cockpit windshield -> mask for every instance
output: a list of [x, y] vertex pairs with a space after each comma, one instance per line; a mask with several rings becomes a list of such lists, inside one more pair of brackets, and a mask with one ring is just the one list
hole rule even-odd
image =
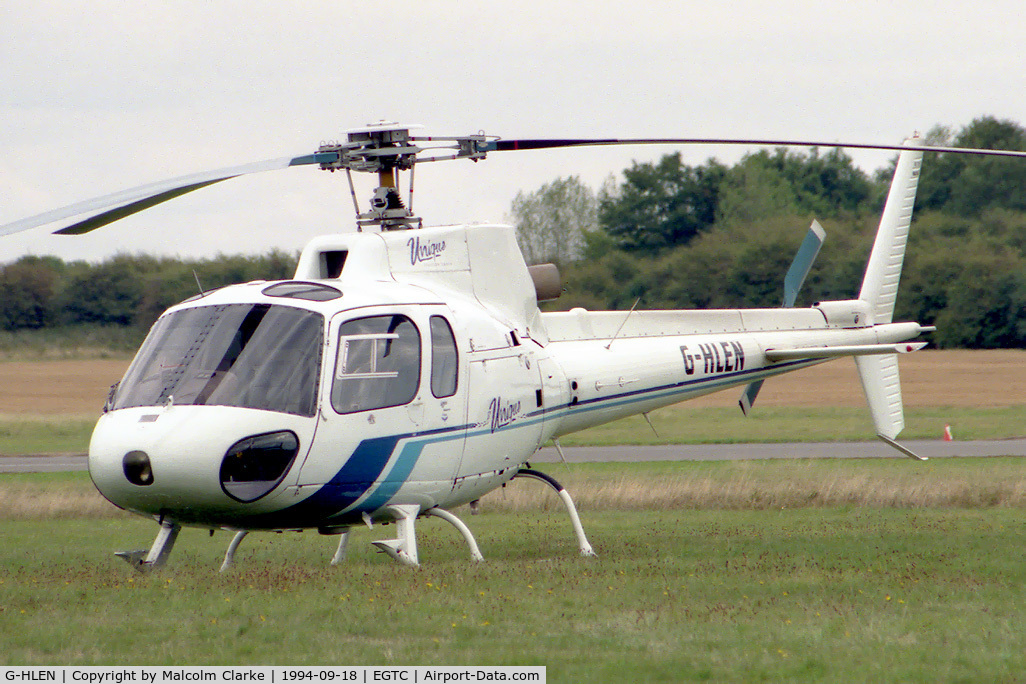
[[185, 309], [164, 316], [155, 324], [116, 392], [112, 409], [173, 404], [236, 406], [308, 416], [315, 415], [323, 342], [323, 315], [297, 308], [263, 304], [228, 304]]

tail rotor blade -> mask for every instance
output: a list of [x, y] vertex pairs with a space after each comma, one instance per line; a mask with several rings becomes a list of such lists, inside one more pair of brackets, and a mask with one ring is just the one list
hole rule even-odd
[[819, 252], [825, 237], [825, 232], [818, 222], [814, 219], [784, 279], [784, 297], [782, 307], [787, 308], [793, 307], [800, 289], [812, 266], [815, 259]]
[[[782, 308], [793, 308], [798, 293], [812, 266], [819, 252], [825, 238], [825, 231], [817, 221], [814, 219], [784, 278], [784, 294]], [[745, 416], [749, 414], [762, 387], [764, 380], [759, 380], [749, 384], [743, 392], [739, 402], [742, 411]]]

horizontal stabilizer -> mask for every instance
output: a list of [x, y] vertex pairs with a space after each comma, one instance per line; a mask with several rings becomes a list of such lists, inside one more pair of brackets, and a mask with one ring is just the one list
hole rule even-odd
[[811, 347], [787, 349], [770, 349], [766, 351], [767, 359], [771, 361], [791, 360], [813, 358], [821, 358], [825, 359], [852, 356], [882, 355], [915, 352], [926, 346], [927, 342], [905, 342], [907, 343]]
[[743, 415], [748, 416], [752, 408], [754, 401], [762, 387], [764, 380], [760, 379], [749, 384], [742, 394], [739, 404]]

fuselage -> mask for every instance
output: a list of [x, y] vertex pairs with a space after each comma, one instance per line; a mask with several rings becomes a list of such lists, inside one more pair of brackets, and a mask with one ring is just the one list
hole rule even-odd
[[371, 293], [308, 281], [287, 296], [295, 282], [234, 285], [172, 309], [157, 322], [96, 427], [90, 449], [90, 472], [99, 490], [117, 505], [145, 514], [170, 517], [182, 523], [271, 528], [328, 527], [361, 520], [398, 496], [427, 508], [471, 501], [510, 477], [543, 440], [544, 415], [537, 414], [542, 349], [519, 339], [472, 302], [445, 302], [414, 285], [380, 282]]
[[90, 475], [100, 492], [119, 507], [182, 524], [240, 529], [345, 528], [363, 521], [390, 519], [390, 505], [448, 508], [474, 500], [510, 480], [545, 440], [581, 429], [820, 362], [814, 358], [769, 362], [765, 349], [845, 344], [875, 344], [910, 339], [921, 331], [917, 324], [872, 325], [863, 312], [840, 306], [785, 310], [540, 313], [525, 266], [508, 227], [475, 226], [431, 229], [399, 234], [354, 234], [316, 241], [303, 252], [296, 280], [242, 284], [213, 291], [173, 307], [158, 320], [111, 399], [93, 434], [89, 458]]

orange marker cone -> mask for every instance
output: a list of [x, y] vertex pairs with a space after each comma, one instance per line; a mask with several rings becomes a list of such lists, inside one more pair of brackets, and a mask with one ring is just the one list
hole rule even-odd
[[947, 442], [953, 441], [952, 433], [950, 428], [950, 424], [946, 424], [944, 430], [944, 435], [943, 439]]

